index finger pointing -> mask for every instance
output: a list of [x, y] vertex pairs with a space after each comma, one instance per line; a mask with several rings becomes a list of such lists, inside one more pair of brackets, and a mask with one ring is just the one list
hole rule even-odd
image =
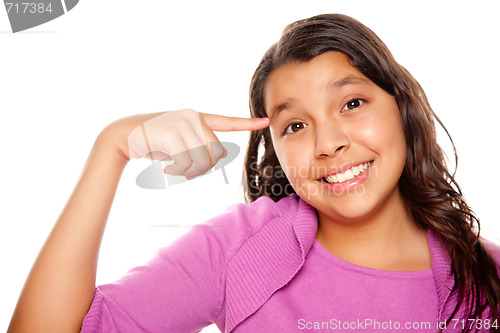
[[221, 132], [232, 131], [259, 130], [265, 128], [269, 126], [269, 120], [267, 117], [263, 118], [250, 118], [230, 117], [219, 115], [211, 114], [199, 113], [202, 117], [211, 130], [216, 131], [223, 131]]

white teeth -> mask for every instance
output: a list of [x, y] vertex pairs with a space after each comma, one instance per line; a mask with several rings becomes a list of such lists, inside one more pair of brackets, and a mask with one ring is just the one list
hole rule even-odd
[[337, 178], [338, 182], [342, 182], [346, 181], [346, 177], [345, 174], [339, 173], [341, 174], [337, 174]]
[[365, 171], [370, 166], [370, 162], [368, 162], [351, 168], [347, 170], [343, 173], [339, 173], [335, 175], [331, 175], [327, 177], [325, 177], [325, 180], [329, 183], [339, 183], [352, 179]]

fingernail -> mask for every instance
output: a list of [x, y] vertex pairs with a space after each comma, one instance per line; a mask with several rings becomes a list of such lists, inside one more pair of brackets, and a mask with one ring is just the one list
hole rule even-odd
[[269, 120], [269, 118], [268, 117], [264, 117], [260, 119]]

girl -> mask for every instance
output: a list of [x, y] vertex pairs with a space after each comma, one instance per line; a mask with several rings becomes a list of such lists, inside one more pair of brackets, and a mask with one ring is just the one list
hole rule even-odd
[[[351, 18], [340, 15], [321, 15], [291, 24], [263, 58], [251, 80], [250, 99], [252, 119], [233, 118], [185, 110], [133, 116], [116, 121], [103, 130], [96, 141], [79, 182], [32, 269], [11, 322], [9, 332], [195, 332], [214, 322], [223, 332], [285, 332], [305, 330], [452, 332], [496, 332], [499, 326], [500, 282], [498, 274], [499, 248], [479, 238], [479, 223], [465, 202], [458, 185], [446, 169], [443, 153], [437, 144], [433, 119], [438, 121], [417, 81], [395, 61], [386, 46], [372, 31]], [[193, 228], [170, 247], [161, 249], [149, 263], [132, 270], [119, 281], [95, 288], [96, 261], [105, 223], [122, 170], [131, 158], [145, 157], [176, 162], [163, 171], [190, 179], [207, 171], [226, 155], [213, 131], [252, 130], [246, 158], [246, 194], [249, 204], [234, 205], [225, 213]]]

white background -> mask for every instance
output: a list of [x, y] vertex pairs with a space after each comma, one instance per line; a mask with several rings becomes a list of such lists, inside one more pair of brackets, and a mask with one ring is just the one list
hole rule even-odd
[[[459, 155], [457, 178], [469, 203], [481, 219], [485, 237], [498, 240], [500, 226], [497, 214], [497, 190], [500, 184], [495, 170], [500, 161], [497, 148], [500, 78], [498, 38], [500, 25], [495, 2], [475, 1], [473, 6], [464, 1], [299, 1], [174, 1], [82, 0], [73, 10], [56, 20], [22, 33], [12, 34], [5, 10], [0, 9], [0, 203], [0, 331], [5, 331], [24, 281], [39, 250], [75, 185], [94, 140], [102, 128], [113, 120], [131, 114], [190, 108], [205, 112], [244, 117], [248, 115], [248, 88], [251, 76], [265, 50], [277, 39], [287, 23], [317, 14], [337, 12], [350, 15], [367, 25], [383, 39], [399, 61], [414, 75], [424, 88], [434, 109], [445, 123], [455, 141]], [[103, 242], [97, 276], [98, 283], [110, 282], [122, 276], [127, 270], [151, 257], [158, 248], [167, 244], [187, 230], [190, 224], [200, 222], [223, 211], [231, 203], [243, 200], [240, 184], [247, 133], [223, 133], [219, 140], [237, 143], [242, 149], [237, 159], [226, 167], [230, 185], [225, 184], [221, 171], [166, 190], [145, 190], [135, 186], [135, 176], [148, 165], [149, 161], [134, 161], [127, 166], [118, 190]], [[443, 143], [450, 155], [448, 140]]]

